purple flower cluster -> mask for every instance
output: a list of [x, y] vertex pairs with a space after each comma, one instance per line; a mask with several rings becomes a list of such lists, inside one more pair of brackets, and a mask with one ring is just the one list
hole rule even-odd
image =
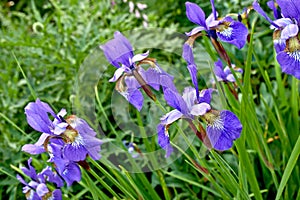
[[[210, 104], [212, 89], [205, 89], [199, 92], [197, 80], [197, 71], [196, 67], [190, 46], [185, 44], [183, 51], [183, 56], [187, 61], [194, 88], [189, 87], [184, 90], [183, 97], [179, 94], [173, 82], [173, 77], [161, 69], [153, 58], [148, 58], [149, 52], [141, 54], [134, 55], [132, 47], [127, 39], [119, 32], [115, 32], [114, 37], [115, 38], [100, 46], [110, 64], [117, 68], [113, 77], [109, 80], [116, 83], [116, 90], [122, 95], [134, 106], [140, 111], [143, 105], [143, 96], [139, 88], [142, 88], [149, 97], [155, 101], [157, 100], [151, 91], [150, 85], [154, 90], [159, 90], [161, 85], [163, 90], [165, 99], [168, 104], [175, 109], [161, 118], [160, 123], [157, 127], [158, 139], [158, 143], [166, 152], [166, 158], [173, 152], [168, 133], [168, 128], [172, 123], [181, 118], [188, 120], [196, 134], [209, 149], [214, 148], [218, 150], [226, 150], [232, 147], [233, 141], [239, 137], [242, 129], [242, 126], [239, 120], [232, 112], [225, 110], [219, 111], [212, 108]], [[240, 48], [245, 44], [247, 31], [242, 23], [234, 21], [228, 17], [223, 20], [217, 21], [215, 9], [208, 24], [206, 24], [203, 12], [197, 5], [190, 3], [186, 3], [187, 7], [187, 14], [190, 20], [197, 22], [200, 26], [187, 35], [192, 35], [197, 33], [197, 31], [205, 30], [210, 32], [211, 27], [221, 39], [233, 44]], [[216, 74], [219, 79], [225, 81], [233, 82], [234, 78], [229, 69], [224, 69], [220, 60], [216, 65]], [[206, 130], [199, 131], [191, 124], [199, 117], [206, 125]], [[148, 64], [151, 66], [145, 71], [139, 64]], [[225, 37], [225, 31], [228, 36]], [[214, 24], [214, 26], [207, 25]]]
[[[53, 163], [55, 167], [55, 170], [59, 175], [66, 182], [67, 186], [71, 186], [74, 181], [81, 181], [81, 172], [78, 164], [85, 161], [86, 157], [89, 156], [93, 159], [96, 160], [100, 158], [100, 150], [101, 140], [96, 137], [96, 132], [88, 125], [86, 121], [73, 115], [63, 118], [66, 114], [66, 110], [62, 109], [59, 113], [55, 114], [55, 113], [48, 104], [37, 99], [36, 101], [28, 104], [25, 108], [25, 112], [28, 124], [34, 129], [42, 134], [35, 144], [27, 144], [22, 147], [22, 150], [32, 155], [40, 154], [46, 152], [50, 155], [48, 162]], [[30, 174], [28, 174], [35, 182], [44, 184], [43, 180], [38, 179]], [[31, 159], [29, 163], [29, 167], [33, 172], [33, 169], [30, 165]], [[50, 120], [50, 115], [54, 119]], [[50, 169], [47, 168], [47, 174]]]
[[[104, 53], [107, 59], [111, 64], [117, 68], [113, 76], [110, 80], [110, 82], [116, 82], [116, 89], [121, 95], [125, 97], [127, 101], [131, 103], [134, 107], [141, 111], [144, 99], [142, 94], [139, 88], [143, 89], [149, 97], [155, 100], [155, 95], [151, 91], [150, 85], [154, 90], [159, 90], [161, 85], [164, 88], [173, 88], [175, 91], [175, 87], [173, 84], [173, 77], [160, 68], [157, 62], [152, 58], [148, 58], [149, 52], [147, 51], [146, 53], [134, 55], [132, 46], [126, 37], [125, 37], [118, 31], [114, 33], [114, 39], [109, 41], [105, 44], [100, 46]], [[145, 71], [139, 64], [148, 64], [151, 66]]]
[[60, 189], [56, 189], [52, 191], [49, 189], [46, 183], [50, 183], [55, 184], [55, 187], [58, 188], [62, 187], [64, 185], [63, 181], [58, 174], [52, 171], [51, 167], [47, 167], [37, 174], [35, 168], [31, 166], [32, 159], [31, 157], [28, 161], [28, 168], [24, 167], [20, 168], [24, 173], [26, 175], [31, 178], [31, 182], [27, 182], [19, 175], [17, 175], [17, 179], [24, 185], [23, 190], [24, 195], [25, 193], [26, 199], [35, 200], [50, 199], [57, 200], [61, 200], [62, 198], [62, 194]]
[[[206, 131], [202, 140], [207, 147], [222, 151], [231, 148], [233, 144], [233, 140], [238, 139], [242, 130], [242, 126], [239, 120], [235, 114], [227, 110], [220, 111], [212, 109], [211, 105], [210, 105], [213, 89], [205, 89], [200, 91], [198, 99], [197, 97], [195, 88], [187, 87], [184, 91], [182, 96], [175, 92], [171, 90], [167, 90], [165, 93], [165, 98], [168, 104], [176, 109], [163, 116], [160, 123], [157, 127], [158, 137], [158, 142], [161, 147], [166, 150], [166, 158], [171, 154], [173, 150], [171, 146], [168, 132], [168, 128], [172, 123], [181, 118], [190, 121], [196, 121], [198, 117], [205, 122], [207, 126]], [[205, 142], [206, 138], [205, 139], [206, 133], [210, 143]]]
[[300, 21], [300, 0], [277, 0], [276, 2], [280, 9], [280, 10], [276, 7], [275, 1], [269, 1], [268, 5], [273, 11], [275, 20], [271, 20], [271, 18], [266, 14], [257, 1], [254, 1], [253, 8], [261, 15], [271, 24], [271, 28], [274, 29], [273, 35], [273, 39], [274, 45], [277, 55], [277, 60], [280, 65], [283, 72], [293, 76], [300, 80], [300, 35], [299, 31]]

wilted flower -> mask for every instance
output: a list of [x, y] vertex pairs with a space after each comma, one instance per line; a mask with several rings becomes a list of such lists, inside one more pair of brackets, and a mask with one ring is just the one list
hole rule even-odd
[[[141, 86], [148, 96], [154, 100], [156, 99], [155, 95], [152, 92], [149, 85], [156, 90], [159, 90], [160, 86], [166, 87], [170, 87], [175, 88], [172, 81], [173, 77], [168, 74], [161, 69], [155, 60], [156, 59], [148, 58], [149, 52], [141, 54], [134, 55], [132, 47], [130, 43], [121, 33], [117, 31], [114, 35], [114, 39], [109, 41], [105, 44], [100, 46], [104, 53], [107, 59], [111, 64], [117, 68], [113, 76], [110, 80], [110, 82], [116, 82], [116, 90], [122, 95], [134, 106], [139, 110], [141, 110], [143, 103], [143, 96], [139, 89]], [[139, 64], [150, 64], [150, 67], [145, 71]]]
[[300, 6], [298, 1], [294, 0], [278, 0], [276, 1], [279, 6], [281, 10], [281, 15], [279, 15], [276, 8], [274, 3], [268, 3], [269, 7], [273, 10], [275, 18], [274, 21], [270, 19], [260, 6], [257, 1], [254, 1], [253, 8], [261, 15], [271, 24], [271, 28], [274, 29], [273, 37], [274, 45], [277, 55], [277, 60], [281, 67], [283, 72], [294, 76], [298, 79], [300, 79], [300, 43], [299, 39], [300, 35], [299, 33], [300, 15]]
[[63, 182], [61, 178], [55, 173], [52, 171], [50, 167], [46, 167], [42, 172], [37, 174], [35, 169], [31, 166], [32, 159], [31, 157], [28, 161], [28, 168], [24, 167], [21, 168], [25, 175], [26, 175], [31, 178], [31, 181], [27, 183], [20, 175], [17, 175], [17, 179], [23, 184], [25, 185], [23, 188], [23, 193], [25, 194], [26, 198], [26, 199], [35, 200], [50, 199], [57, 200], [61, 200], [62, 198], [62, 194], [60, 189], [50, 190], [46, 184], [47, 182], [49, 183], [53, 183], [59, 188], [63, 186]]
[[[226, 150], [232, 147], [233, 141], [239, 137], [242, 129], [242, 126], [239, 120], [232, 112], [225, 110], [219, 111], [212, 109], [210, 104], [211, 100], [211, 95], [214, 89], [205, 89], [201, 91], [199, 95], [199, 99], [197, 99], [196, 94], [195, 88], [189, 87], [184, 90], [182, 97], [173, 91], [169, 90], [165, 91], [165, 98], [168, 104], [176, 109], [173, 110], [162, 117], [160, 123], [157, 127], [158, 137], [158, 142], [161, 147], [166, 150], [166, 158], [171, 154], [173, 150], [171, 145], [168, 132], [168, 128], [172, 123], [181, 118], [185, 119], [189, 121], [194, 120], [198, 116], [207, 124], [206, 133], [203, 133], [199, 136], [197, 135], [204, 143], [208, 148], [213, 148], [219, 150]], [[209, 141], [208, 143], [206, 136], [208, 137]]]

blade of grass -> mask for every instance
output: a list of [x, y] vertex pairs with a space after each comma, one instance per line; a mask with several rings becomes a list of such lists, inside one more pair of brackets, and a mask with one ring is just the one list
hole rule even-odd
[[287, 163], [287, 165], [285, 169], [280, 183], [279, 186], [276, 196], [275, 200], [279, 200], [281, 197], [283, 191], [294, 168], [298, 160], [298, 159], [300, 152], [300, 137], [299, 135], [296, 143], [293, 149], [290, 157]]
[[12, 54], [17, 64], [17, 65], [21, 72], [23, 77], [24, 77], [25, 80], [32, 96], [34, 99], [37, 99], [37, 96], [27, 77], [20, 64], [13, 51]]

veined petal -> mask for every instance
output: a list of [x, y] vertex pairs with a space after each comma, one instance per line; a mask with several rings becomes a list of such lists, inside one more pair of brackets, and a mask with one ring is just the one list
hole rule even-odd
[[220, 112], [220, 116], [215, 118], [214, 122], [213, 122], [207, 126], [207, 133], [211, 143], [213, 147], [214, 148], [221, 151], [231, 148], [235, 139], [239, 138], [242, 130], [242, 125], [239, 120], [234, 113], [233, 113], [229, 111], [225, 110]]
[[108, 81], [110, 82], [114, 82], [118, 80], [123, 74], [123, 72], [126, 70], [122, 67], [119, 68], [115, 71], [114, 76]]
[[76, 164], [71, 162], [66, 165], [65, 166], [63, 170], [60, 174], [64, 179], [66, 182], [68, 187], [72, 185], [75, 181], [79, 182], [81, 179], [81, 172], [79, 166]]
[[298, 79], [300, 79], [300, 52], [298, 49], [297, 51], [291, 52], [287, 52], [283, 51], [278, 53], [276, 58], [282, 69], [282, 70], [284, 73], [292, 75]]
[[142, 60], [149, 56], [149, 51], [146, 52], [141, 54], [136, 54], [138, 55], [133, 56], [132, 61], [132, 63], [134, 63]]
[[116, 31], [114, 34], [114, 39], [113, 39], [109, 41], [105, 44], [99, 47], [103, 50], [104, 54], [109, 62], [116, 67], [119, 68], [121, 67], [119, 63], [123, 64], [127, 67], [129, 67], [131, 63], [129, 62], [130, 60], [133, 56], [133, 50], [131, 45], [127, 39], [120, 32]]
[[80, 161], [85, 160], [88, 152], [87, 151], [85, 147], [81, 144], [77, 144], [69, 143], [71, 144], [66, 144], [63, 149], [63, 153], [64, 159], [72, 161]]
[[201, 90], [199, 97], [199, 103], [205, 103], [210, 104], [211, 100], [211, 95], [213, 91], [215, 91], [214, 89], [210, 88], [209, 89], [205, 89]]
[[187, 106], [184, 100], [180, 94], [168, 88], [164, 90], [164, 97], [166, 101], [168, 104], [169, 105], [174, 108], [181, 112], [182, 114], [187, 115], [188, 115], [189, 111]]
[[280, 39], [286, 40], [297, 35], [299, 30], [298, 25], [294, 24], [290, 24], [285, 27], [284, 28], [281, 33], [281, 37]]
[[173, 149], [170, 143], [170, 141], [168, 133], [165, 126], [161, 124], [160, 123], [157, 127], [158, 139], [158, 143], [162, 149], [163, 148], [165, 151], [166, 149], [166, 153], [165, 157], [169, 157], [170, 155], [173, 151]]
[[128, 89], [127, 94], [127, 98], [128, 102], [132, 104], [136, 109], [140, 111], [142, 108], [144, 99], [142, 93], [137, 89], [135, 89], [131, 88], [133, 89]]
[[205, 21], [205, 14], [204, 12], [197, 4], [189, 2], [187, 2], [185, 3], [186, 7], [186, 14], [189, 20], [194, 23], [205, 28], [207, 31], [207, 27]]
[[228, 27], [223, 29], [219, 31], [217, 31], [217, 34], [220, 39], [221, 40], [228, 43], [235, 45], [236, 47], [240, 49], [245, 45], [247, 40], [248, 30], [243, 23], [235, 21], [232, 21]]
[[191, 110], [191, 114], [195, 116], [201, 116], [205, 114], [206, 113], [211, 110], [211, 106], [207, 103], [201, 103], [199, 104], [195, 104], [197, 105], [192, 106]]
[[283, 16], [287, 18], [287, 17], [292, 19], [296, 19], [299, 24], [300, 20], [300, 1], [298, 0], [276, 0], [277, 3], [281, 9], [281, 14], [282, 12]]
[[175, 109], [176, 110], [173, 110], [170, 112], [166, 114], [161, 118], [160, 119], [162, 125], [167, 125], [171, 124], [182, 117], [184, 115], [181, 112]]

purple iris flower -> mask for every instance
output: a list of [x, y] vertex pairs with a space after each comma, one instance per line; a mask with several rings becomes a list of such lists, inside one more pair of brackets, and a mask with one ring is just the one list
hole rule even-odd
[[[253, 8], [261, 15], [271, 24], [271, 28], [274, 29], [273, 37], [274, 45], [277, 55], [277, 60], [281, 67], [283, 72], [287, 74], [292, 75], [298, 79], [300, 79], [300, 45], [299, 36], [300, 14], [300, 5], [298, 0], [278, 0], [276, 1], [279, 6], [281, 10], [281, 16], [275, 14], [275, 20], [271, 20], [266, 13], [262, 9], [257, 1], [254, 1]], [[274, 6], [270, 3], [268, 3], [269, 7], [274, 10]]]
[[185, 34], [189, 36], [193, 36], [201, 31], [205, 31], [211, 36], [215, 37], [215, 34], [221, 41], [229, 43], [234, 45], [240, 49], [245, 45], [247, 38], [248, 30], [244, 24], [238, 21], [234, 21], [231, 17], [226, 17], [219, 19], [217, 11], [215, 9], [214, 0], [211, 0], [212, 9], [212, 13], [206, 18], [204, 12], [197, 4], [189, 2], [185, 2], [186, 8], [186, 14], [189, 20], [199, 26], [195, 28], [190, 32]]
[[[229, 67], [227, 65], [224, 69], [224, 67], [221, 60], [219, 59], [218, 61], [214, 63], [215, 67], [214, 68], [214, 72], [216, 76], [218, 82], [219, 81], [230, 82], [234, 82], [236, 81]], [[235, 67], [234, 63], [233, 65], [232, 63], [232, 67], [234, 71], [239, 73], [242, 74], [243, 72], [244, 71], [240, 68]]]
[[[115, 72], [113, 77], [108, 81], [112, 82], [116, 82], [116, 89], [121, 95], [125, 97], [127, 101], [131, 103], [134, 107], [141, 111], [144, 99], [142, 94], [138, 89], [142, 87], [148, 96], [155, 100], [155, 98], [148, 86], [149, 85], [156, 90], [159, 90], [160, 86], [166, 87], [170, 87], [174, 88], [172, 80], [174, 78], [168, 74], [160, 68], [155, 60], [151, 58], [147, 58], [149, 54], [148, 50], [146, 53], [134, 55], [132, 46], [128, 40], [120, 32], [116, 31], [114, 34], [114, 39], [110, 40], [105, 44], [100, 46], [104, 53], [107, 59], [111, 64], [117, 68]], [[137, 63], [150, 64], [151, 67], [146, 71], [141, 67]]]
[[204, 121], [206, 122], [207, 126], [206, 128], [208, 137], [212, 147], [218, 150], [226, 150], [232, 147], [233, 141], [239, 137], [242, 129], [242, 126], [238, 118], [231, 112], [226, 110], [218, 111], [212, 109], [210, 105], [213, 89], [205, 89], [201, 91], [197, 99], [195, 88], [187, 87], [184, 91], [182, 96], [168, 89], [165, 93], [165, 98], [168, 104], [175, 109], [165, 115], [160, 119], [160, 123], [157, 127], [158, 137], [158, 142], [161, 147], [166, 151], [166, 158], [171, 154], [173, 150], [170, 141], [168, 132], [168, 128], [172, 123], [181, 118], [189, 120], [194, 120], [198, 115]]
[[23, 190], [24, 195], [25, 193], [26, 199], [35, 200], [49, 199], [60, 200], [62, 199], [62, 194], [60, 189], [56, 189], [52, 191], [48, 188], [46, 184], [47, 182], [51, 183], [55, 183], [56, 187], [61, 187], [63, 186], [63, 182], [59, 176], [52, 171], [50, 167], [45, 168], [42, 172], [37, 174], [35, 169], [31, 166], [32, 159], [31, 157], [28, 161], [28, 168], [23, 167], [22, 170], [25, 174], [31, 178], [31, 181], [27, 183], [20, 175], [17, 175], [17, 179], [24, 185]]
[[52, 162], [56, 165], [55, 166], [56, 170], [62, 178], [66, 181], [67, 185], [67, 186], [71, 186], [75, 181], [79, 182], [81, 179], [81, 172], [79, 167], [77, 163], [73, 161], [69, 160], [64, 157], [62, 153], [63, 153], [64, 143], [59, 140], [55, 140], [57, 141], [54, 141], [48, 145], [48, 151], [50, 155], [50, 159], [47, 161]]
[[[35, 144], [28, 144], [23, 146], [22, 150], [31, 154], [39, 154], [44, 152], [47, 150], [43, 146], [47, 146], [47, 142], [51, 143], [53, 139], [60, 140], [64, 144], [62, 149], [62, 153], [65, 159], [73, 161], [80, 161], [85, 160], [87, 155], [96, 160], [100, 158], [99, 154], [100, 150], [101, 140], [96, 137], [96, 133], [84, 120], [73, 115], [70, 116], [65, 119], [63, 117], [66, 113], [65, 109], [63, 109], [56, 115], [49, 105], [37, 99], [36, 102], [32, 102], [28, 104], [25, 108], [25, 112], [29, 125], [36, 130], [43, 133]], [[53, 122], [49, 119], [48, 113], [50, 113], [54, 118]]]

